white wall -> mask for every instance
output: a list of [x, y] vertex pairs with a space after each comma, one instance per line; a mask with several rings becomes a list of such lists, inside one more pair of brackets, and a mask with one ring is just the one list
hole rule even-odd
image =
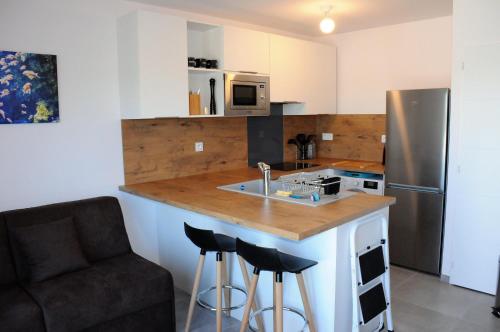
[[97, 1], [75, 1], [3, 0], [0, 15], [0, 47], [4, 50], [57, 54], [60, 112], [61, 123], [52, 124], [0, 125], [0, 211], [10, 209], [107, 194], [116, 195], [118, 185], [123, 182], [120, 124], [117, 80], [115, 12], [111, 2], [96, 9]]
[[494, 183], [500, 164], [500, 132], [499, 127], [500, 117], [500, 22], [497, 17], [500, 12], [500, 2], [496, 0], [454, 0], [453, 32], [453, 58], [450, 142], [450, 152], [447, 209], [443, 258], [443, 273], [450, 276], [450, 283], [494, 294], [496, 288], [500, 247], [500, 194]]
[[356, 114], [385, 113], [385, 90], [445, 87], [450, 87], [451, 73], [452, 22], [451, 17], [438, 18], [376, 28], [341, 34], [336, 34], [322, 39], [335, 43], [337, 47], [337, 114]]

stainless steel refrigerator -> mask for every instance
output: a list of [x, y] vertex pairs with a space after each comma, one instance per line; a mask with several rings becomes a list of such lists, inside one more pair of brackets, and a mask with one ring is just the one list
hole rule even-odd
[[396, 197], [397, 201], [390, 209], [390, 220], [389, 239], [391, 263], [434, 274], [440, 274], [444, 214], [446, 189], [446, 173], [448, 138], [449, 94], [449, 89], [423, 89], [414, 90], [388, 91], [386, 97], [387, 116], [386, 167], [386, 187], [385, 194]]

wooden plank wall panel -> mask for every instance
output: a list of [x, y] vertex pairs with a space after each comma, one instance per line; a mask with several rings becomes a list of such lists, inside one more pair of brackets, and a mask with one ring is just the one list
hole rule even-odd
[[[236, 118], [210, 118], [188, 119], [170, 118], [146, 120], [122, 120], [122, 132], [124, 161], [125, 183], [130, 184], [153, 181], [209, 172], [247, 167], [247, 132], [246, 117]], [[204, 152], [194, 152], [194, 144], [198, 141], [204, 141]]]
[[283, 132], [284, 138], [284, 161], [294, 161], [296, 158], [296, 147], [293, 145], [288, 145], [287, 143], [290, 138], [295, 138], [297, 134], [302, 133], [307, 135], [312, 134], [316, 134], [317, 120], [317, 115], [292, 115], [288, 116], [284, 116], [283, 124], [284, 128]]
[[385, 133], [386, 118], [385, 114], [377, 114], [375, 115], [319, 115], [317, 118], [317, 128], [318, 138], [324, 132], [329, 132], [333, 133], [334, 137], [333, 141], [323, 141], [319, 138], [317, 141], [318, 156], [325, 158], [334, 158], [373, 161], [378, 162], [382, 162], [384, 144], [381, 143], [381, 135]]

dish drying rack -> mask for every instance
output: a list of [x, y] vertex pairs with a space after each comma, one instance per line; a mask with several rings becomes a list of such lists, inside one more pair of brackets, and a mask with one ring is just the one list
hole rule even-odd
[[[324, 189], [326, 186], [335, 185], [336, 183], [340, 183], [340, 178], [338, 181], [327, 183], [322, 182], [329, 177], [324, 177], [304, 172], [300, 172], [302, 173], [297, 173], [288, 175], [284, 175], [280, 177], [276, 180], [281, 187], [280, 189], [284, 191], [292, 192], [293, 194], [304, 195], [309, 195], [315, 192], [319, 194], [324, 194]], [[336, 196], [336, 194], [331, 196]]]

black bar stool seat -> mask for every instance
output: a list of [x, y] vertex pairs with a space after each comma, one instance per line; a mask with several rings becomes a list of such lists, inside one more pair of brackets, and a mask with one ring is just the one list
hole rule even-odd
[[[274, 248], [270, 248], [260, 247], [237, 238], [236, 243], [237, 254], [243, 258], [254, 267], [254, 272], [251, 286], [248, 292], [247, 303], [240, 328], [240, 332], [245, 331], [250, 319], [250, 309], [252, 305], [255, 294], [260, 272], [263, 271], [269, 271], [274, 273], [273, 295], [274, 301], [273, 306], [261, 309], [255, 313], [253, 317], [267, 310], [273, 310], [274, 314], [274, 331], [283, 332], [283, 310], [290, 311], [304, 318], [305, 324], [301, 331], [302, 331], [309, 325], [309, 331], [314, 332], [316, 331], [302, 273], [303, 271], [316, 265], [316, 261], [311, 260], [281, 252]], [[295, 309], [283, 307], [283, 296], [282, 273], [294, 273], [296, 276], [305, 311], [305, 316]], [[257, 330], [250, 325], [252, 332]]]
[[214, 233], [213, 231], [194, 228], [185, 223], [185, 232], [188, 238], [197, 246], [202, 250], [206, 252], [236, 252], [236, 239], [226, 235]]
[[242, 256], [249, 263], [256, 268], [262, 271], [280, 272], [299, 273], [317, 264], [317, 262], [315, 261], [284, 253], [272, 248], [263, 248], [246, 242], [239, 239], [236, 240], [238, 251], [238, 255]]

